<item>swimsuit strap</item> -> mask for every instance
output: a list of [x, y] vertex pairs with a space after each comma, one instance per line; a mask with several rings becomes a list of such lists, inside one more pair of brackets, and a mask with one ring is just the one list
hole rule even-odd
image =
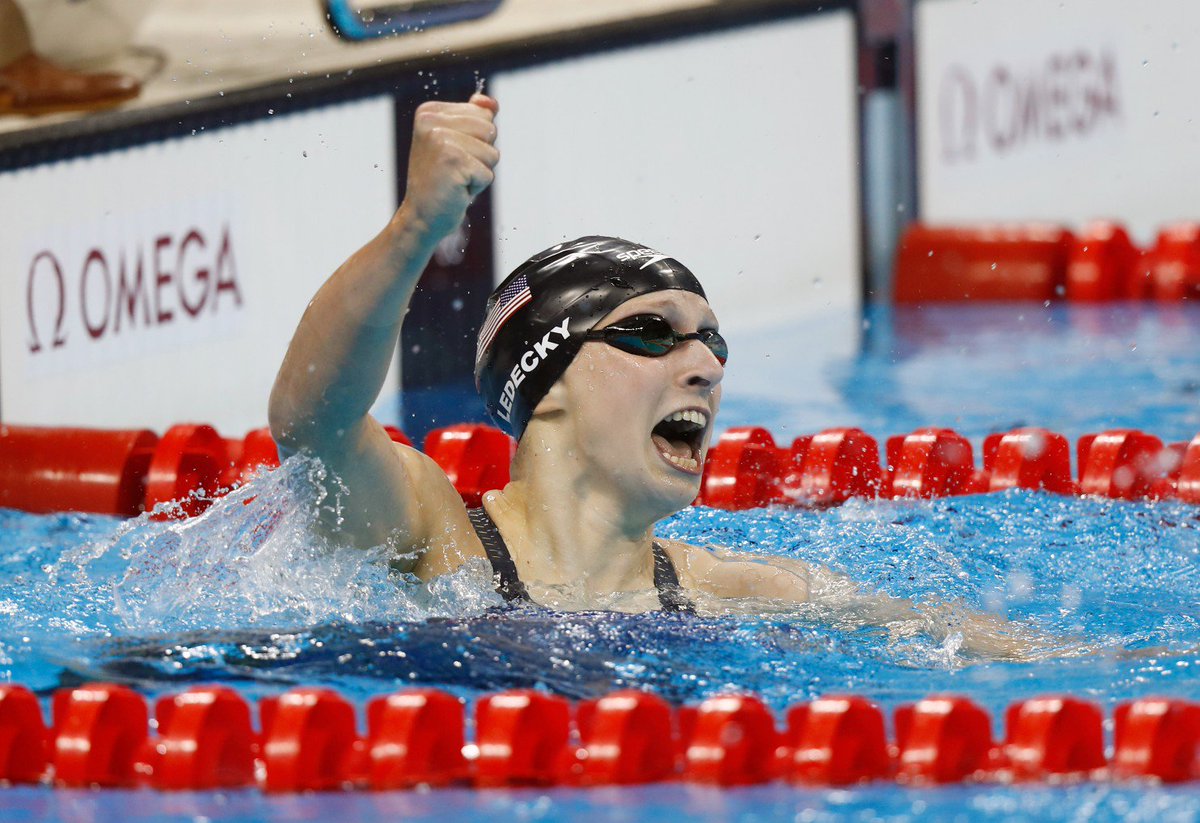
[[664, 548], [659, 543], [653, 542], [654, 566], [654, 580], [662, 610], [668, 612], [695, 613], [695, 606], [683, 593], [674, 564]]
[[[515, 564], [504, 539], [493, 521], [482, 506], [468, 510], [469, 519], [479, 538], [493, 569], [497, 592], [501, 594], [506, 602], [532, 602], [524, 583], [520, 580]], [[654, 566], [654, 581], [663, 611], [694, 613], [694, 606], [682, 591], [674, 564], [661, 545], [655, 542], [653, 546]]]
[[468, 516], [482, 544], [493, 569], [496, 589], [507, 602], [532, 602], [525, 586], [519, 577], [515, 564], [504, 540], [494, 522], [482, 507], [468, 509]]

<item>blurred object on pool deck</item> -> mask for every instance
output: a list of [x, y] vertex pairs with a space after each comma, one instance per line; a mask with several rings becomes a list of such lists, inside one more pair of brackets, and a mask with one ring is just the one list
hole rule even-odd
[[112, 72], [84, 73], [66, 69], [31, 52], [0, 67], [0, 114], [18, 114], [30, 116], [64, 112], [83, 112], [111, 108], [136, 97], [142, 85], [135, 77]]
[[78, 71], [75, 66], [105, 62], [121, 54], [128, 46], [151, 0], [133, 0], [111, 3], [99, 1], [67, 2], [60, 0], [25, 0], [19, 5], [13, 0], [0, 0], [0, 114], [20, 114], [30, 116], [63, 112], [83, 112], [109, 108], [136, 97], [142, 88], [139, 80], [123, 73]]

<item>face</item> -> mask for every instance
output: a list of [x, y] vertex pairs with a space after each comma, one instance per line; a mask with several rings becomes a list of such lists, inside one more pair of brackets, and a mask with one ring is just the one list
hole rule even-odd
[[[563, 416], [569, 420], [582, 459], [631, 501], [631, 505], [645, 505], [648, 516], [656, 520], [691, 503], [697, 494], [714, 419], [719, 406], [724, 367], [704, 343], [695, 339], [681, 342], [661, 357], [632, 354], [601, 341], [587, 341], [555, 387], [561, 398]], [[659, 315], [678, 333], [686, 334], [719, 328], [709, 304], [697, 294], [672, 289], [643, 295], [623, 303], [594, 327], [602, 329], [638, 315]]]

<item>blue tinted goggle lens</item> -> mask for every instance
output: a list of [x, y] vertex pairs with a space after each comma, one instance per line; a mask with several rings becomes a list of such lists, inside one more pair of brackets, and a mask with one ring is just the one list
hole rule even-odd
[[698, 340], [712, 352], [720, 364], [725, 365], [728, 355], [728, 348], [725, 339], [715, 329], [707, 329], [688, 334], [681, 334], [675, 331], [665, 319], [656, 315], [637, 315], [617, 322], [603, 329], [588, 331], [584, 339], [604, 342], [617, 348], [635, 355], [654, 357], [664, 356], [676, 346], [688, 340]]

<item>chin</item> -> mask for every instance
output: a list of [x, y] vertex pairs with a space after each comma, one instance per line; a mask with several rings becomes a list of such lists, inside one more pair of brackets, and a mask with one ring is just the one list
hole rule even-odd
[[644, 485], [645, 501], [648, 506], [653, 508], [655, 521], [669, 516], [690, 506], [700, 492], [700, 479], [680, 476], [663, 478], [660, 474]]

